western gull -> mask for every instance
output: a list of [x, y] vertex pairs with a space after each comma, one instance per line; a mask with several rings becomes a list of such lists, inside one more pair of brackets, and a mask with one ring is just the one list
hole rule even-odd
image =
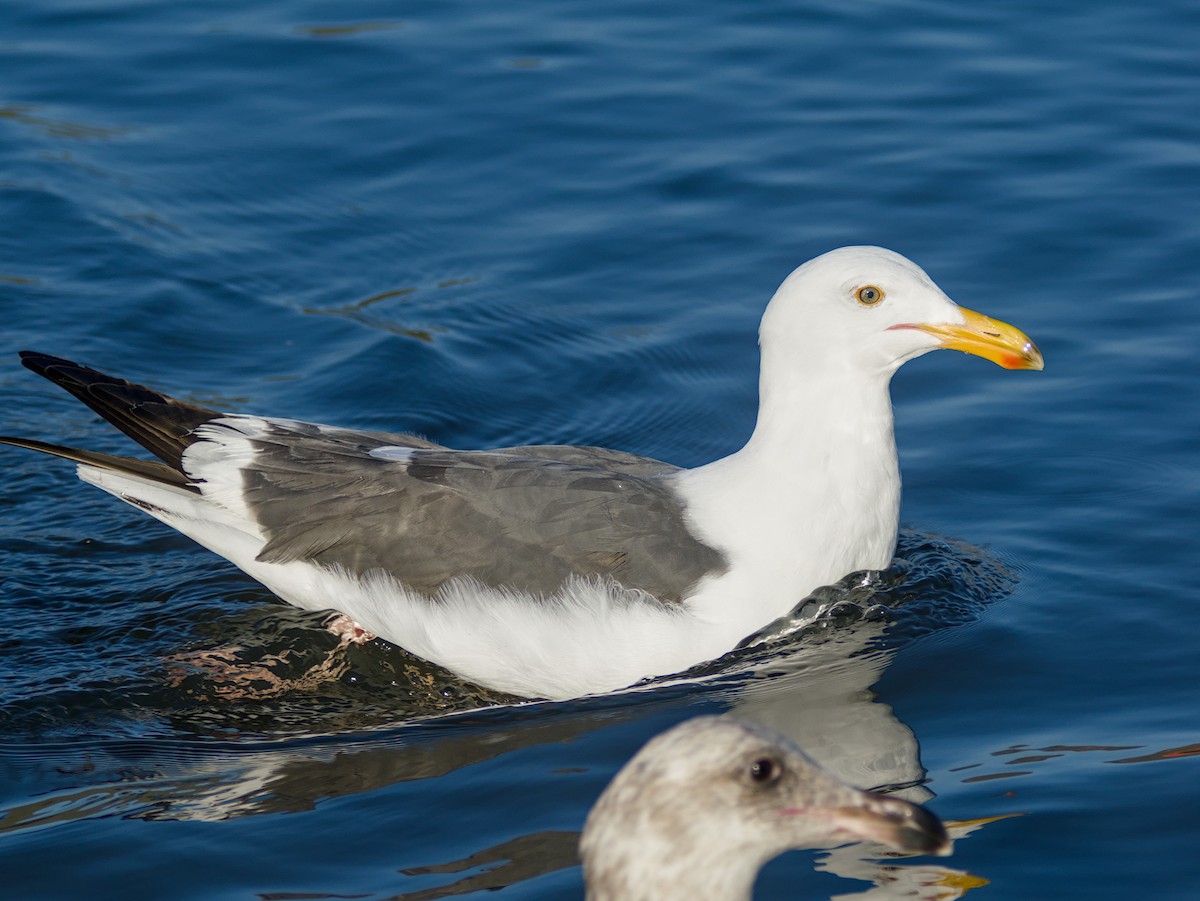
[[877, 247], [846, 247], [821, 255], [791, 272], [768, 305], [761, 322], [760, 406], [755, 430], [740, 451], [691, 470], [628, 453], [594, 447], [535, 446], [455, 451], [410, 434], [374, 432], [209, 409], [53, 356], [24, 351], [23, 364], [69, 392], [160, 459], [149, 461], [9, 437], [1, 442], [71, 459], [80, 478], [135, 506], [226, 558], [296, 607], [341, 610], [368, 631], [483, 686], [520, 696], [562, 699], [621, 688], [718, 657], [766, 624], [786, 614], [812, 590], [857, 570], [886, 568], [893, 556], [898, 530], [900, 482], [888, 385], [900, 364], [936, 348], [960, 349], [1011, 369], [1042, 369], [1042, 355], [1022, 331], [954, 304], [919, 267], [899, 254]]
[[788, 739], [771, 731], [723, 717], [697, 717], [656, 736], [627, 763], [606, 788], [588, 816], [580, 844], [588, 901], [695, 901], [749, 901], [758, 870], [771, 859], [788, 850], [872, 841], [902, 852], [946, 856], [952, 848], [942, 821], [917, 804], [853, 788], [830, 775]]

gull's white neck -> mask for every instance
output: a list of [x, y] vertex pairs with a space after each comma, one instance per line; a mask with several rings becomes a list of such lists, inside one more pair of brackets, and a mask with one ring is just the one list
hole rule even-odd
[[856, 570], [887, 567], [894, 551], [898, 525], [900, 486], [888, 385], [893, 367], [866, 369], [847, 361], [764, 338], [758, 420], [752, 436], [741, 450], [712, 464], [680, 474], [680, 490], [689, 508], [689, 524], [700, 538], [720, 548], [730, 560], [729, 572], [702, 586], [693, 606], [697, 615], [716, 621], [737, 620], [728, 627], [746, 627], [745, 635], [787, 612], [814, 589]]

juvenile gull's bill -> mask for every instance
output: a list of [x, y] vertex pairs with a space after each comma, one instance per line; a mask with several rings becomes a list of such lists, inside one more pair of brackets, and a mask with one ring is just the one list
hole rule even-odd
[[1020, 330], [956, 306], [918, 266], [894, 252], [874, 247], [846, 247], [817, 257], [792, 272], [769, 303], [761, 323], [760, 409], [754, 431], [741, 451], [693, 470], [596, 447], [537, 446], [456, 451], [405, 433], [372, 432], [208, 409], [53, 356], [25, 351], [23, 364], [61, 386], [160, 459], [155, 462], [59, 446], [31, 439], [0, 438], [1, 442], [75, 460], [80, 478], [136, 506], [229, 560], [296, 607], [340, 610], [371, 632], [488, 688], [528, 697], [564, 698], [621, 688], [648, 677], [677, 672], [727, 652], [745, 637], [791, 610], [808, 593], [853, 571], [886, 567], [893, 556], [898, 528], [900, 485], [889, 390], [890, 377], [906, 361], [937, 348], [961, 349], [1012, 369], [1042, 369], [1041, 353]]

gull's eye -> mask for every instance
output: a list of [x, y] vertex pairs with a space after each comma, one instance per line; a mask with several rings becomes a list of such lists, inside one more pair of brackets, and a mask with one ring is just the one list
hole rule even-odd
[[777, 780], [782, 772], [782, 766], [776, 761], [768, 757], [764, 757], [754, 761], [750, 766], [748, 772], [751, 780], [760, 784], [767, 784]]
[[870, 306], [878, 304], [884, 297], [883, 291], [878, 287], [871, 285], [866, 285], [858, 289], [856, 293], [856, 297], [859, 302], [865, 305]]

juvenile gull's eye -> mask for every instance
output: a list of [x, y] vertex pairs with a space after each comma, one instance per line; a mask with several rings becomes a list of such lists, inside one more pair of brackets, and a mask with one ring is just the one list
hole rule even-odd
[[774, 781], [778, 778], [782, 768], [775, 761], [770, 758], [765, 757], [757, 760], [752, 763], [749, 769], [750, 778], [755, 782], [764, 784]]
[[856, 297], [859, 302], [865, 305], [874, 305], [879, 303], [884, 297], [883, 291], [878, 287], [871, 285], [866, 285], [858, 289], [856, 293]]

